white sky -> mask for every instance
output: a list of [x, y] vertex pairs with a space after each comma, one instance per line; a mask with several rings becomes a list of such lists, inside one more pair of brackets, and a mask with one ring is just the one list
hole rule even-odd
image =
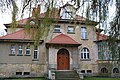
[[[8, 14], [7, 12], [1, 13], [0, 11], [0, 36], [3, 35], [5, 35], [6, 34], [4, 30], [5, 28], [6, 27], [2, 24], [11, 23], [11, 16], [10, 11]], [[109, 14], [111, 17], [109, 19], [110, 21], [113, 16], [114, 16], [115, 12], [115, 5], [112, 6], [110, 6], [109, 11], [110, 11]], [[66, 3], [67, 1], [71, 1], [69, 0], [60, 0], [58, 1], [62, 1]], [[116, 0], [112, 0], [114, 1]], [[19, 4], [19, 6], [20, 6], [20, 5]], [[28, 15], [27, 14], [27, 16], [28, 16]]]

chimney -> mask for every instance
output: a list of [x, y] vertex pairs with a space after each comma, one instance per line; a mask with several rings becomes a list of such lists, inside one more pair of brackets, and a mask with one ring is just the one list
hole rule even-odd
[[39, 17], [40, 13], [40, 5], [38, 5], [37, 8], [33, 8], [32, 13], [32, 17]]

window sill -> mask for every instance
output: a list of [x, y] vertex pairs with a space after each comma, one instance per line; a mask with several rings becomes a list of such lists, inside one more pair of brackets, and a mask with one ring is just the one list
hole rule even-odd
[[75, 32], [66, 32], [69, 34], [75, 34]]
[[32, 56], [29, 54], [25, 54], [25, 56]]
[[17, 56], [23, 56], [23, 54], [17, 54]]
[[55, 33], [62, 33], [60, 32], [52, 32]]
[[91, 59], [79, 59], [82, 61], [91, 61]]
[[88, 38], [84, 39], [80, 39], [83, 40], [88, 40]]
[[15, 54], [9, 54], [9, 56], [15, 56]]
[[37, 59], [32, 59], [32, 61], [40, 61]]

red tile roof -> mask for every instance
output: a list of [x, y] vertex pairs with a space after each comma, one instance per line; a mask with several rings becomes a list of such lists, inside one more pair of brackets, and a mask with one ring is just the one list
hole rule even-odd
[[64, 34], [61, 34], [55, 37], [47, 43], [51, 44], [79, 44], [79, 45], [81, 44], [77, 42], [70, 37]]
[[97, 41], [103, 40], [107, 40], [108, 38], [108, 36], [103, 34], [97, 34]]
[[21, 30], [20, 30], [16, 32], [11, 33], [1, 37], [0, 36], [0, 40], [30, 40], [30, 37], [26, 34], [24, 29], [23, 29]]

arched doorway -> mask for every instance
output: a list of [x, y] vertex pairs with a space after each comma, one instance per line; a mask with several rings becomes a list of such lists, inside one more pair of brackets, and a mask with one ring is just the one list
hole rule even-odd
[[69, 53], [67, 49], [60, 49], [57, 54], [57, 69], [60, 70], [69, 70], [70, 64], [70, 60]]

